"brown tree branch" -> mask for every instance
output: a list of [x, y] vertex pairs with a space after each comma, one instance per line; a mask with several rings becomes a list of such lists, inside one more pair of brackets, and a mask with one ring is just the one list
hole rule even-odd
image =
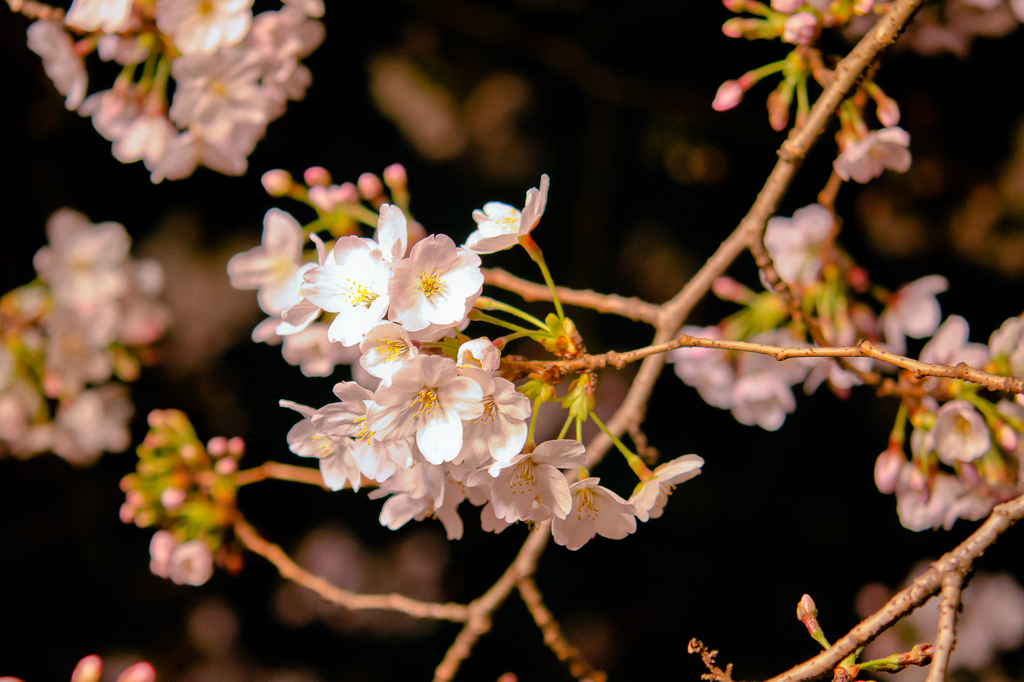
[[292, 465], [270, 461], [261, 465], [234, 473], [235, 485], [242, 486], [269, 479], [296, 482], [319, 486], [325, 488], [319, 469]]
[[964, 575], [958, 572], [953, 572], [943, 576], [941, 585], [940, 604], [940, 611], [934, 656], [925, 682], [945, 682], [949, 658], [955, 646], [957, 616], [960, 606], [964, 579]]
[[575, 647], [566, 640], [556, 619], [543, 602], [541, 593], [532, 577], [522, 577], [517, 583], [518, 590], [526, 606], [543, 636], [544, 642], [555, 654], [560, 661], [567, 664], [570, 672], [577, 680], [593, 682], [605, 682], [607, 675], [602, 671], [594, 670]]
[[[610, 313], [637, 321], [655, 324], [658, 318], [660, 307], [635, 297], [628, 298], [613, 294], [602, 294], [589, 290], [575, 290], [556, 286], [557, 295], [563, 304], [595, 310], [602, 313]], [[551, 290], [544, 284], [535, 283], [518, 277], [500, 268], [482, 269], [484, 276], [484, 283], [516, 293], [525, 301], [552, 301]]]
[[[678, 294], [662, 306], [658, 319], [653, 344], [665, 343], [671, 339], [699, 300], [706, 294], [715, 278], [721, 275], [750, 244], [758, 241], [763, 245], [763, 234], [767, 219], [774, 213], [787, 190], [804, 156], [824, 130], [827, 123], [843, 99], [880, 51], [894, 42], [897, 34], [924, 0], [896, 0], [887, 12], [836, 67], [835, 77], [815, 103], [804, 125], [792, 132], [779, 151], [779, 159], [747, 215]], [[618, 437], [644, 413], [647, 401], [664, 364], [664, 355], [657, 354], [646, 358], [618, 410], [607, 422], [608, 430]], [[612, 445], [611, 439], [602, 431], [588, 447], [588, 465], [593, 466]]]
[[427, 618], [457, 622], [468, 622], [471, 618], [470, 608], [465, 605], [453, 603], [435, 603], [418, 601], [398, 594], [369, 595], [356, 593], [337, 587], [324, 578], [307, 571], [294, 562], [280, 547], [265, 540], [244, 520], [238, 519], [234, 525], [235, 534], [246, 548], [263, 557], [275, 566], [283, 578], [290, 580], [318, 594], [328, 602], [354, 610], [367, 609], [381, 609], [398, 611], [417, 618]]
[[922, 604], [939, 590], [946, 576], [955, 573], [963, 577], [972, 569], [973, 563], [988, 548], [1010, 527], [1024, 516], [1024, 495], [1013, 500], [996, 506], [986, 521], [970, 536], [953, 550], [945, 554], [909, 586], [892, 597], [883, 608], [860, 623], [827, 650], [781, 674], [772, 678], [767, 682], [799, 682], [823, 675], [830, 671], [852, 652], [870, 642], [879, 634]]

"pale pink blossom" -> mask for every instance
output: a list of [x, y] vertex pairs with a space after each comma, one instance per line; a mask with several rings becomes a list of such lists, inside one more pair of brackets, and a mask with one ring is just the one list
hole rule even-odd
[[74, 0], [65, 18], [65, 24], [86, 31], [94, 31], [101, 30], [106, 33], [116, 33], [125, 30], [128, 26], [134, 0]]
[[83, 59], [75, 50], [74, 41], [59, 22], [47, 20], [41, 20], [31, 23], [27, 30], [27, 47], [42, 58], [45, 71], [59, 93], [66, 96], [65, 106], [69, 110], [76, 110], [84, 100], [88, 86], [88, 78]]
[[521, 520], [540, 521], [550, 517], [563, 518], [571, 511], [572, 499], [570, 488], [561, 469], [573, 469], [584, 465], [586, 461], [585, 446], [574, 440], [563, 439], [540, 443], [531, 454], [521, 454], [506, 462], [496, 462], [486, 471], [481, 471], [468, 478], [471, 484], [477, 485], [490, 484], [490, 500], [496, 517], [510, 523]]
[[482, 290], [483, 276], [480, 270], [480, 256], [466, 249], [458, 248], [446, 235], [433, 235], [418, 242], [413, 247], [408, 258], [396, 263], [389, 287], [391, 303], [387, 318], [401, 325], [409, 332], [421, 331], [433, 325], [456, 326], [465, 320], [468, 311]]
[[142, 107], [139, 98], [133, 95], [129, 87], [121, 82], [115, 82], [114, 87], [88, 95], [78, 108], [78, 113], [83, 116], [90, 116], [95, 129], [106, 139], [113, 142], [119, 139], [133, 122], [142, 114]]
[[905, 285], [898, 290], [881, 316], [879, 322], [884, 331], [886, 342], [891, 350], [899, 355], [906, 351], [905, 337], [920, 339], [934, 334], [941, 320], [941, 311], [936, 296], [948, 289], [948, 281], [943, 276], [931, 275], [919, 279]]
[[1008, 318], [990, 337], [989, 346], [991, 358], [1006, 358], [1011, 373], [1016, 376], [1024, 375], [1024, 318], [1020, 317]]
[[818, 20], [816, 16], [809, 12], [798, 12], [787, 17], [784, 22], [783, 27], [782, 41], [788, 43], [798, 45], [803, 45], [811, 43], [817, 37], [818, 29]]
[[822, 267], [821, 246], [832, 234], [835, 218], [831, 211], [819, 204], [811, 204], [796, 211], [792, 218], [776, 217], [769, 218], [763, 240], [772, 258], [775, 269], [785, 283], [807, 286], [817, 281]]
[[874, 478], [878, 490], [884, 494], [892, 494], [896, 489], [901, 472], [907, 463], [906, 458], [900, 449], [888, 449], [879, 455], [876, 461], [874, 469]]
[[213, 574], [213, 558], [211, 550], [205, 540], [197, 539], [177, 545], [171, 553], [168, 569], [169, 577], [175, 584], [199, 586], [207, 582]]
[[[776, 361], [773, 357], [754, 353], [740, 354], [737, 364], [737, 378], [732, 391], [732, 415], [741, 423], [748, 425], [757, 425], [768, 431], [774, 431], [781, 427], [787, 415], [795, 410], [796, 402], [790, 387], [804, 380], [813, 364], [799, 360]], [[749, 340], [758, 343], [788, 347], [803, 346], [786, 330], [781, 329], [756, 335]]]
[[489, 464], [491, 460], [508, 461], [521, 452], [526, 440], [528, 428], [527, 422], [532, 412], [529, 398], [516, 390], [514, 384], [502, 378], [492, 378], [483, 370], [478, 369], [468, 373], [464, 368], [459, 373], [474, 379], [480, 384], [483, 395], [483, 413], [478, 417], [464, 423], [463, 446], [456, 461], [472, 468]]
[[168, 115], [182, 130], [197, 125], [202, 127], [201, 137], [211, 142], [220, 142], [229, 137], [235, 126], [242, 124], [264, 126], [269, 118], [267, 97], [260, 85], [261, 67], [254, 54], [233, 48], [208, 55], [185, 55], [174, 60], [171, 69], [177, 85]]
[[[131, 665], [120, 673], [115, 682], [155, 682], [156, 678], [156, 671], [150, 663], [143, 661]], [[203, 584], [201, 583], [193, 583], [189, 582], [188, 584]]]
[[120, 137], [114, 142], [112, 150], [114, 158], [123, 163], [132, 163], [143, 159], [147, 169], [152, 170], [161, 159], [171, 140], [176, 137], [177, 131], [165, 115], [160, 113], [137, 116], [125, 129]]
[[934, 448], [940, 459], [951, 466], [957, 462], [969, 462], [985, 454], [991, 448], [991, 436], [985, 420], [972, 404], [965, 400], [954, 400], [944, 404], [938, 411], [932, 431], [934, 439]]
[[951, 314], [942, 324], [922, 350], [920, 360], [926, 363], [955, 366], [963, 361], [973, 368], [981, 368], [988, 362], [988, 347], [982, 344], [968, 342], [969, 332], [969, 325], [963, 317]]
[[277, 315], [300, 301], [299, 289], [304, 273], [316, 265], [312, 262], [303, 267], [303, 234], [301, 226], [289, 213], [272, 207], [265, 215], [261, 245], [232, 257], [226, 265], [233, 289], [258, 289], [257, 298], [261, 308], [269, 315]]
[[[727, 351], [699, 347], [674, 349], [666, 354], [666, 361], [674, 364], [675, 373], [688, 385], [696, 388], [706, 403], [726, 410], [732, 406], [732, 390], [735, 379], [735, 372]], [[721, 329], [716, 326], [704, 328], [687, 325], [680, 329], [680, 333], [700, 338], [721, 339]]]
[[527, 236], [536, 226], [545, 210], [549, 185], [549, 178], [545, 173], [541, 178], [540, 188], [533, 188], [528, 191], [524, 207], [521, 211], [509, 205], [499, 202], [489, 202], [483, 206], [483, 211], [474, 210], [473, 218], [478, 228], [468, 237], [464, 247], [478, 253], [489, 254], [512, 247], [523, 237]]
[[359, 348], [362, 354], [358, 363], [370, 374], [381, 379], [385, 385], [389, 385], [392, 376], [410, 360], [418, 355], [419, 350], [411, 340], [408, 333], [399, 325], [389, 322], [382, 322], [369, 330], [361, 342]]
[[473, 339], [462, 344], [459, 348], [456, 360], [460, 368], [469, 367], [481, 369], [489, 374], [496, 372], [500, 365], [500, 352], [489, 339], [483, 337], [478, 339]]
[[634, 507], [611, 490], [599, 485], [599, 478], [589, 478], [576, 482], [571, 488], [572, 499], [570, 512], [563, 518], [555, 517], [552, 522], [552, 534], [555, 542], [571, 550], [577, 550], [597, 535], [612, 539], [621, 539], [636, 531], [636, 519]]
[[150, 569], [153, 574], [159, 577], [168, 578], [171, 553], [177, 545], [177, 541], [172, 533], [166, 530], [159, 530], [153, 536], [149, 548], [151, 558], [150, 565]]
[[867, 183], [872, 179], [880, 176], [886, 168], [902, 173], [909, 169], [912, 159], [909, 149], [910, 135], [900, 127], [888, 127], [881, 130], [869, 132], [865, 137], [850, 144], [846, 148], [833, 163], [836, 172], [844, 181], [852, 179], [859, 183]]
[[290, 451], [300, 456], [319, 459], [319, 466], [324, 485], [334, 491], [340, 490], [348, 484], [353, 490], [358, 491], [362, 480], [358, 465], [352, 455], [352, 439], [343, 437], [329, 435], [321, 431], [312, 421], [315, 412], [313, 408], [282, 399], [280, 405], [298, 412], [304, 418], [292, 427], [287, 436]]
[[676, 486], [699, 475], [704, 462], [703, 458], [693, 454], [683, 456], [662, 464], [654, 469], [652, 476], [638, 485], [628, 501], [633, 505], [635, 515], [643, 522], [662, 516], [667, 501]]
[[265, 124], [239, 124], [231, 126], [226, 130], [222, 126], [211, 129], [217, 133], [216, 138], [207, 136], [205, 127], [194, 123], [190, 129], [170, 140], [163, 155], [151, 170], [151, 181], [157, 185], [165, 179], [175, 180], [189, 177], [201, 164], [224, 175], [243, 175], [247, 169], [247, 158], [265, 132]]
[[163, 33], [172, 37], [176, 49], [184, 55], [211, 55], [221, 48], [228, 47], [241, 41], [248, 31], [252, 21], [252, 0], [205, 0], [201, 3], [194, 0], [157, 0], [157, 26]]
[[304, 376], [310, 377], [330, 376], [337, 365], [355, 363], [358, 359], [358, 348], [346, 347], [330, 341], [328, 337], [328, 325], [321, 323], [315, 323], [298, 332], [284, 337], [282, 355], [289, 364], [299, 366]]
[[101, 36], [97, 42], [97, 53], [103, 61], [113, 61], [122, 65], [137, 64], [145, 61], [149, 54], [151, 48], [147, 42], [134, 35], [125, 35], [109, 34]]

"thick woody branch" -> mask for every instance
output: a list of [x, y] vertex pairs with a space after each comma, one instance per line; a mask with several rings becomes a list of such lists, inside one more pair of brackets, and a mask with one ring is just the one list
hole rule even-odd
[[294, 562], [280, 547], [265, 540], [246, 521], [238, 520], [234, 526], [235, 534], [246, 548], [265, 558], [277, 568], [283, 578], [290, 580], [318, 594], [328, 602], [353, 610], [378, 609], [398, 611], [414, 617], [463, 622], [470, 621], [471, 615], [469, 607], [460, 604], [422, 602], [398, 594], [374, 595], [356, 593], [337, 587], [324, 578], [307, 571]]
[[478, 638], [490, 630], [492, 613], [503, 603], [520, 579], [530, 576], [535, 572], [537, 561], [550, 536], [551, 521], [544, 521], [536, 526], [529, 536], [512, 563], [493, 586], [478, 598], [465, 607], [468, 616], [462, 629], [436, 669], [432, 682], [448, 682], [453, 678], [461, 664], [470, 654]]
[[553, 651], [560, 661], [567, 664], [570, 673], [579, 680], [593, 682], [604, 682], [607, 678], [606, 672], [594, 670], [581, 655], [578, 649], [566, 640], [556, 619], [543, 602], [542, 596], [534, 580], [530, 577], [523, 577], [517, 583], [519, 592], [526, 606], [543, 636], [545, 644]]
[[938, 628], [935, 646], [935, 653], [929, 671], [926, 682], [944, 682], [950, 656], [955, 646], [957, 616], [960, 606], [964, 579], [964, 575], [958, 572], [948, 574], [943, 577], [940, 598]]
[[[793, 131], [779, 151], [779, 159], [747, 215], [678, 294], [663, 305], [659, 314], [653, 344], [660, 344], [670, 340], [697, 303], [709, 290], [715, 278], [721, 275], [750, 244], [759, 241], [763, 244], [763, 233], [767, 219], [774, 213], [787, 190], [804, 156], [824, 130], [827, 122], [867, 67], [881, 50], [894, 42], [897, 34], [924, 0], [896, 0], [888, 11], [836, 67], [835, 77], [815, 103], [804, 125]], [[619, 436], [644, 413], [647, 401], [664, 364], [664, 357], [659, 354], [646, 358], [617, 412], [607, 423], [610, 432]], [[588, 447], [589, 465], [596, 463], [612, 445], [611, 439], [601, 432]]]
[[963, 577], [972, 569], [973, 562], [985, 552], [1005, 531], [1024, 516], [1024, 495], [995, 507], [988, 519], [970, 536], [955, 549], [945, 554], [909, 586], [892, 597], [883, 608], [863, 621], [826, 651], [778, 676], [772, 678], [767, 682], [800, 682], [828, 673], [848, 655], [871, 641], [879, 634], [922, 604], [939, 590], [948, 575], [957, 574]]
[[[557, 295], [563, 304], [595, 310], [602, 313], [611, 313], [637, 321], [655, 324], [658, 318], [660, 307], [635, 297], [628, 298], [612, 294], [602, 294], [589, 290], [575, 290], [556, 286]], [[517, 294], [526, 301], [552, 301], [552, 291], [545, 285], [524, 280], [500, 268], [483, 269], [485, 283]]]

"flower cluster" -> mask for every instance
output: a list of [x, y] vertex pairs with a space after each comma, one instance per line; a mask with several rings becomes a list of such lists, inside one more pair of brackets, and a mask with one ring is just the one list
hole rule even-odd
[[119, 511], [123, 523], [135, 523], [139, 528], [158, 527], [150, 543], [151, 571], [178, 584], [199, 585], [205, 583], [212, 575], [215, 562], [233, 573], [241, 569], [241, 553], [229, 541], [228, 530], [234, 520], [237, 486], [234, 475], [246, 446], [241, 438], [214, 437], [204, 447], [184, 414], [175, 410], [152, 411], [148, 417], [150, 431], [137, 449], [139, 460], [135, 472], [124, 477], [120, 484], [127, 498]]
[[39, 279], [4, 295], [0, 302], [0, 453], [7, 451], [22, 457], [49, 450], [76, 464], [91, 464], [103, 451], [120, 452], [130, 444], [127, 424], [133, 409], [124, 386], [109, 380], [134, 381], [141, 365], [152, 357], [151, 345], [163, 336], [170, 313], [157, 299], [163, 285], [163, 271], [156, 261], [132, 259], [129, 255], [130, 238], [122, 225], [112, 222], [93, 224], [83, 215], [67, 208], [52, 215], [46, 226], [50, 244], [38, 250], [33, 261]]
[[[271, 121], [283, 114], [288, 101], [303, 99], [312, 74], [298, 61], [312, 52], [324, 39], [324, 26], [314, 18], [324, 15], [323, 0], [286, 0], [282, 9], [252, 15], [253, 0], [75, 0], [68, 13], [38, 20], [28, 27], [28, 47], [42, 57], [44, 68], [70, 109], [91, 117], [98, 132], [113, 143], [113, 156], [124, 164], [143, 160], [153, 182], [189, 177], [200, 164], [227, 175], [242, 175], [247, 169], [247, 158]], [[95, 50], [104, 61], [115, 61], [124, 67], [112, 87], [86, 96], [89, 81], [84, 57]], [[173, 76], [174, 94], [168, 109], [167, 90]]]
[[[1024, 400], [1003, 399], [986, 393], [977, 386], [950, 379], [926, 378], [918, 381], [907, 373], [899, 379], [904, 387], [918, 389], [906, 392], [887, 449], [876, 459], [875, 480], [880, 492], [896, 494], [898, 512], [902, 525], [916, 531], [942, 526], [950, 529], [958, 518], [977, 520], [985, 517], [994, 505], [1020, 495], [1022, 487], [1019, 475], [1024, 454]], [[961, 316], [950, 316], [921, 351], [921, 361], [954, 366], [962, 362], [995, 374], [1024, 376], [1024, 318], [1012, 317], [991, 335], [988, 345], [968, 342], [969, 326]], [[907, 422], [911, 425], [909, 462], [903, 450]]]
[[[737, 79], [724, 81], [711, 106], [718, 111], [725, 111], [738, 105], [747, 91], [762, 79], [777, 73], [782, 74], [782, 81], [767, 98], [770, 125], [777, 131], [786, 130], [795, 96], [796, 102], [796, 127], [801, 126], [811, 110], [807, 83], [811, 78], [824, 88], [835, 78], [833, 66], [841, 57], [824, 53], [816, 46], [824, 30], [844, 28], [856, 19], [884, 12], [889, 4], [872, 0], [772, 0], [770, 6], [754, 0], [722, 0], [731, 12], [754, 14], [757, 18], [739, 17], [728, 20], [722, 27], [728, 37], [754, 39], [777, 39], [794, 47], [784, 59], [753, 69]], [[910, 167], [909, 134], [898, 127], [900, 112], [897, 103], [885, 93], [869, 74], [838, 110], [841, 128], [836, 137], [840, 153], [834, 164], [835, 171], [842, 179], [865, 183], [878, 176], [887, 168], [903, 173]], [[872, 131], [865, 121], [864, 112], [869, 103], [874, 103], [876, 117], [884, 128]]]
[[[780, 279], [789, 287], [803, 314], [814, 318], [826, 345], [848, 346], [863, 338], [900, 355], [906, 351], [906, 337], [921, 339], [934, 333], [942, 318], [936, 296], [947, 289], [946, 279], [936, 275], [923, 277], [892, 293], [871, 282], [867, 272], [837, 245], [838, 220], [832, 211], [817, 203], [797, 210], [791, 218], [773, 217], [768, 221], [764, 241]], [[877, 368], [870, 358], [851, 358], [841, 361], [829, 358], [801, 358], [778, 362], [769, 356], [704, 348], [679, 348], [668, 354], [678, 376], [686, 383], [696, 388], [707, 403], [731, 411], [738, 421], [774, 431], [797, 406], [791, 387], [802, 382], [808, 395], [826, 381], [835, 393], [844, 398], [851, 387], [864, 383], [862, 374]], [[782, 347], [812, 346], [806, 326], [793, 320], [780, 295], [770, 292], [757, 293], [724, 276], [714, 283], [714, 292], [720, 297], [746, 306], [712, 328], [684, 327], [681, 332], [698, 337], [746, 341]], [[884, 306], [879, 314], [870, 303]], [[881, 363], [877, 370], [892, 369]]]

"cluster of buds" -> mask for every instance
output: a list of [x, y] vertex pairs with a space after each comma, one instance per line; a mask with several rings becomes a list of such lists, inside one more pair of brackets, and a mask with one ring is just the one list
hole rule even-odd
[[[71, 682], [98, 682], [102, 679], [103, 665], [102, 659], [96, 655], [89, 655], [80, 660], [73, 671], [71, 677]], [[116, 682], [155, 682], [156, 678], [155, 670], [150, 663], [144, 661], [128, 666], [116, 677]], [[23, 682], [19, 678], [9, 677], [2, 677], [3, 682]]]
[[201, 585], [211, 577], [215, 563], [234, 573], [241, 569], [241, 552], [229, 542], [228, 531], [234, 522], [237, 485], [234, 475], [246, 445], [241, 438], [214, 437], [204, 446], [185, 415], [175, 409], [150, 412], [148, 419], [150, 429], [137, 451], [139, 459], [135, 473], [125, 475], [120, 484], [127, 497], [120, 511], [121, 521], [143, 528], [158, 527], [150, 546], [152, 573], [181, 584]]
[[[848, 656], [837, 665], [833, 673], [833, 682], [854, 682], [862, 671], [875, 672], [897, 673], [911, 666], [925, 667], [931, 663], [935, 652], [934, 646], [930, 644], [917, 644], [908, 652], [893, 655], [880, 659], [857, 662], [861, 649]], [[806, 626], [809, 635], [826, 651], [830, 646], [817, 619], [818, 612], [812, 598], [805, 593], [797, 605], [797, 619]]]
[[[753, 0], [724, 0], [725, 6], [732, 12], [754, 14], [759, 18], [732, 18], [723, 25], [723, 32], [730, 37], [753, 39], [777, 39], [794, 46], [785, 58], [751, 70], [737, 79], [724, 81], [711, 105], [716, 111], [724, 111], [737, 106], [747, 91], [764, 78], [779, 73], [783, 79], [767, 99], [769, 121], [773, 129], [780, 131], [787, 129], [795, 97], [796, 103], [796, 127], [801, 126], [811, 110], [807, 83], [812, 79], [824, 89], [834, 78], [834, 66], [841, 57], [822, 52], [816, 45], [823, 29], [843, 28], [855, 17], [886, 11], [889, 4], [870, 0], [773, 0], [770, 6]], [[865, 183], [888, 169], [904, 172], [910, 167], [909, 135], [898, 127], [900, 116], [899, 107], [875, 82], [873, 74], [869, 74], [838, 110], [842, 128], [836, 137], [840, 153], [834, 164], [836, 172], [842, 179]], [[865, 121], [864, 113], [869, 101], [875, 105], [875, 114], [883, 129], [871, 131]]]
[[[713, 292], [719, 297], [745, 307], [711, 328], [685, 327], [680, 331], [692, 336], [745, 341], [783, 347], [799, 347], [815, 345], [848, 346], [863, 338], [896, 353], [905, 353], [907, 337], [922, 339], [936, 331], [942, 316], [935, 296], [947, 289], [946, 279], [936, 275], [921, 278], [892, 293], [871, 282], [868, 274], [837, 244], [838, 222], [833, 211], [817, 203], [797, 210], [791, 218], [775, 217], [768, 221], [764, 240], [777, 273], [793, 295], [800, 317], [795, 319], [781, 296], [771, 291], [757, 293], [724, 276], [714, 283]], [[772, 431], [780, 427], [797, 405], [791, 387], [803, 382], [806, 393], [813, 393], [825, 381], [839, 397], [846, 397], [852, 387], [863, 383], [863, 374], [875, 369], [872, 359], [798, 358], [779, 363], [769, 356], [702, 348], [682, 348], [671, 352], [669, 357], [682, 381], [697, 388], [707, 403], [731, 411], [740, 423], [755, 424]], [[813, 318], [821, 337], [811, 339], [804, 319]], [[876, 369], [882, 371], [892, 368], [881, 363]]]
[[[67, 108], [91, 117], [98, 132], [113, 143], [113, 156], [125, 164], [143, 160], [153, 182], [189, 177], [200, 164], [231, 176], [246, 172], [247, 158], [264, 134], [268, 123], [284, 113], [287, 101], [303, 99], [312, 74], [298, 61], [311, 53], [324, 39], [324, 26], [314, 18], [324, 15], [323, 0], [286, 0], [282, 9], [253, 16], [251, 0], [74, 0], [66, 16], [59, 10], [40, 18], [28, 27], [28, 47], [42, 57], [45, 70], [66, 100]], [[85, 57], [93, 52], [124, 67], [111, 88], [89, 95]], [[168, 108], [167, 91], [173, 77], [174, 95]]]
[[[986, 517], [994, 505], [1020, 495], [1022, 486], [1019, 473], [1024, 455], [1024, 399], [1018, 394], [1016, 400], [1001, 398], [975, 385], [952, 379], [930, 377], [918, 380], [909, 372], [901, 373], [898, 387], [904, 396], [887, 449], [876, 459], [875, 482], [883, 493], [896, 493], [898, 514], [903, 525], [913, 530], [951, 526], [959, 518], [977, 520]], [[922, 361], [938, 364], [956, 365], [962, 362], [994, 374], [1024, 376], [1024, 318], [1012, 317], [991, 335], [988, 345], [968, 342], [969, 326], [961, 316], [949, 316], [921, 352]], [[910, 444], [911, 457], [908, 462], [904, 449], [907, 422], [911, 425]]]
[[112, 222], [93, 224], [83, 215], [66, 208], [52, 215], [46, 226], [49, 243], [33, 257], [38, 280], [7, 293], [0, 301], [0, 454], [6, 451], [22, 457], [49, 450], [76, 464], [91, 464], [103, 451], [120, 452], [130, 445], [127, 423], [133, 411], [125, 387], [110, 380], [133, 381], [138, 377], [140, 364], [153, 360], [152, 345], [164, 334], [170, 312], [156, 299], [163, 286], [163, 271], [157, 262], [129, 257], [130, 238], [122, 225]]
[[[557, 399], [556, 386], [568, 378], [563, 371], [537, 372], [518, 388], [514, 382], [527, 378], [519, 361], [503, 362], [502, 351], [511, 338], [531, 338], [559, 358], [575, 358], [586, 352], [583, 339], [559, 306], [544, 322], [507, 304], [482, 296], [481, 256], [521, 244], [551, 282], [541, 251], [530, 235], [547, 206], [548, 178], [528, 191], [523, 209], [493, 201], [471, 214], [477, 228], [460, 247], [445, 235], [426, 236], [406, 215], [408, 199], [404, 169], [392, 165], [381, 179], [364, 174], [357, 183], [333, 184], [327, 171], [319, 167], [306, 170], [303, 187], [283, 171], [268, 172], [263, 181], [271, 195], [295, 197], [317, 210], [317, 220], [305, 227], [278, 208], [267, 213], [262, 245], [234, 257], [227, 267], [234, 287], [259, 290], [258, 301], [269, 317], [254, 330], [254, 340], [283, 339], [287, 358], [289, 341], [317, 328], [321, 358], [303, 357], [303, 369], [318, 362], [326, 376], [343, 357], [352, 363], [355, 380], [334, 386], [339, 402], [317, 408], [281, 401], [304, 417], [287, 436], [293, 453], [318, 459], [326, 487], [358, 489], [371, 480], [379, 486], [370, 497], [390, 496], [381, 513], [381, 523], [395, 530], [413, 518], [439, 517], [451, 538], [462, 537], [463, 524], [455, 509], [464, 499], [482, 507], [482, 527], [497, 532], [518, 521], [537, 522], [552, 519], [555, 541], [576, 550], [597, 534], [617, 539], [635, 531], [636, 519], [658, 516], [673, 485], [696, 475], [704, 460], [691, 454], [650, 471], [634, 453], [627, 456], [642, 482], [628, 502], [587, 475], [573, 485], [561, 470], [578, 471], [587, 464], [579, 437], [582, 423], [593, 416], [595, 374], [583, 372], [560, 401], [570, 414], [558, 439], [538, 444], [532, 440], [537, 406]], [[495, 340], [461, 334], [472, 319], [501, 327], [513, 332]], [[307, 235], [316, 245], [316, 261], [305, 262], [303, 243]], [[373, 240], [358, 235], [359, 223], [376, 226]], [[519, 317], [516, 324], [487, 313], [502, 312]], [[577, 440], [563, 438], [575, 420]], [[385, 184], [396, 204], [387, 203]]]

